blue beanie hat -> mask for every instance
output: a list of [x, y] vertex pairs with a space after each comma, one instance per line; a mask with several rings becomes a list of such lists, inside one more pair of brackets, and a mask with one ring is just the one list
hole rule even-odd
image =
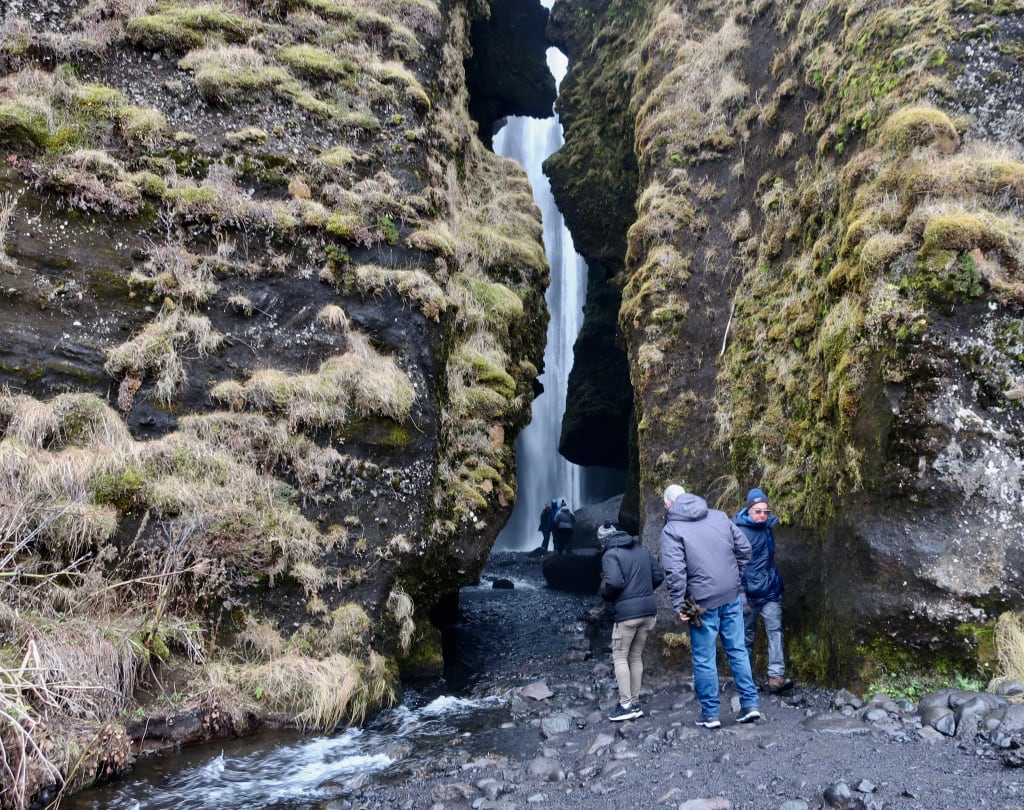
[[759, 488], [755, 488], [748, 491], [745, 507], [748, 509], [756, 503], [763, 503], [768, 504], [769, 500], [766, 494]]

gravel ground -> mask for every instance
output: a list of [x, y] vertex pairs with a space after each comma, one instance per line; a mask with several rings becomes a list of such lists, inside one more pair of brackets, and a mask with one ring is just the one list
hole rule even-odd
[[[474, 694], [508, 693], [508, 721], [454, 739], [434, 762], [398, 784], [366, 786], [357, 794], [331, 800], [325, 810], [348, 808], [543, 808], [607, 810], [647, 806], [700, 810], [800, 810], [804, 808], [1024, 808], [1024, 773], [1003, 763], [1003, 754], [984, 722], [960, 722], [958, 735], [946, 736], [924, 723], [914, 703], [876, 700], [863, 704], [854, 695], [799, 685], [786, 695], [762, 695], [763, 720], [751, 725], [736, 725], [728, 708], [734, 693], [728, 680], [723, 680], [723, 728], [711, 732], [694, 725], [699, 712], [688, 669], [662, 667], [648, 649], [642, 719], [617, 723], [605, 719], [616, 697], [608, 650], [609, 625], [600, 608], [600, 600], [546, 590], [539, 575], [539, 559], [523, 554], [498, 554], [492, 560], [481, 587], [464, 592], [460, 671], [471, 674], [467, 689]], [[488, 588], [494, 578], [509, 578], [514, 590]]]

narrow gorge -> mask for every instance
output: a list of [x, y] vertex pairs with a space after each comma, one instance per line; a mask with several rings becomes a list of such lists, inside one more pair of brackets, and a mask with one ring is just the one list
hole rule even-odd
[[403, 680], [442, 671], [438, 619], [479, 575], [526, 482], [516, 480], [515, 446], [542, 386], [550, 275], [540, 214], [526, 172], [491, 149], [495, 129], [510, 116], [549, 117], [557, 95], [544, 54], [555, 46], [569, 58], [556, 105], [565, 144], [543, 163], [555, 199], [588, 270], [587, 293], [561, 423], [547, 445], [571, 463], [626, 475], [619, 521], [656, 547], [663, 485], [676, 480], [731, 513], [751, 485], [767, 490], [779, 514], [789, 651], [803, 681], [840, 686], [916, 669], [986, 679], [998, 669], [992, 633], [999, 615], [1024, 603], [1021, 543], [1024, 352], [1022, 264], [1024, 5], [1003, 1], [555, 0], [549, 13], [537, 0], [7, 0], [0, 19], [0, 524], [3, 807], [23, 807], [41, 787], [77, 788], [127, 771], [138, 751], [287, 725], [310, 731], [357, 723], [398, 698]]

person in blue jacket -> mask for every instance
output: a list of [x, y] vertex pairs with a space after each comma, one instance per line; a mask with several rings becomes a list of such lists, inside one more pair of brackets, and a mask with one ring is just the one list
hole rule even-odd
[[775, 544], [773, 530], [779, 519], [771, 513], [769, 499], [761, 489], [755, 488], [749, 491], [744, 507], [735, 515], [734, 522], [749, 540], [752, 550], [751, 559], [744, 572], [745, 605], [744, 609], [745, 643], [753, 665], [753, 646], [759, 617], [763, 623], [768, 642], [767, 691], [774, 693], [783, 692], [793, 687], [793, 680], [785, 676], [785, 667], [782, 622], [782, 601], [784, 585], [775, 562]]

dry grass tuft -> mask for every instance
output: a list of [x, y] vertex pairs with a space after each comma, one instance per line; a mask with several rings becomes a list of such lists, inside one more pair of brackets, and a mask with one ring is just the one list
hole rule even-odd
[[416, 393], [408, 377], [393, 360], [376, 352], [365, 337], [351, 330], [347, 335], [348, 345], [346, 353], [327, 359], [315, 374], [291, 374], [273, 369], [258, 371], [245, 383], [223, 383], [213, 388], [212, 395], [236, 408], [248, 407], [269, 413], [285, 415], [290, 426], [323, 427], [344, 425], [352, 413], [360, 416], [377, 415], [400, 421], [407, 418], [415, 401]]
[[379, 698], [389, 694], [394, 695], [394, 687], [379, 659], [371, 653], [369, 665], [365, 668], [348, 656], [336, 654], [321, 660], [313, 660], [295, 653], [286, 654], [266, 663], [238, 665], [220, 663], [211, 665], [207, 671], [213, 688], [239, 694], [245, 704], [257, 706], [266, 712], [292, 718], [303, 729], [330, 732], [343, 722], [358, 723], [362, 721], [370, 707], [379, 704]]
[[169, 406], [187, 379], [183, 353], [192, 348], [202, 357], [218, 349], [225, 337], [215, 330], [207, 317], [189, 313], [173, 305], [164, 305], [154, 319], [133, 339], [109, 351], [105, 368], [114, 378], [142, 380], [149, 376], [155, 378], [154, 394], [158, 402]]
[[381, 294], [386, 290], [392, 289], [404, 299], [416, 304], [425, 317], [437, 322], [450, 303], [442, 288], [423, 270], [405, 270], [391, 269], [371, 264], [361, 264], [353, 269], [354, 279], [358, 288], [365, 294]]
[[133, 272], [130, 278], [130, 282], [149, 286], [155, 295], [170, 298], [181, 304], [197, 307], [207, 302], [216, 292], [218, 287], [207, 264], [198, 257], [180, 245], [166, 244], [154, 247], [144, 268]]
[[998, 665], [998, 677], [1003, 678], [1024, 681], [1024, 619], [1021, 615], [1010, 612], [1005, 612], [999, 616], [994, 629], [994, 642], [996, 650]]
[[343, 308], [337, 305], [329, 304], [322, 308], [317, 315], [317, 321], [329, 330], [344, 334], [348, 332], [349, 328], [349, 319]]
[[16, 262], [7, 252], [7, 248], [12, 240], [11, 225], [16, 206], [21, 193], [8, 192], [0, 193], [0, 269], [11, 271], [16, 270]]
[[390, 592], [387, 602], [387, 606], [400, 628], [400, 645], [403, 651], [408, 650], [415, 632], [415, 623], [413, 619], [414, 609], [414, 603], [406, 592], [397, 587]]

